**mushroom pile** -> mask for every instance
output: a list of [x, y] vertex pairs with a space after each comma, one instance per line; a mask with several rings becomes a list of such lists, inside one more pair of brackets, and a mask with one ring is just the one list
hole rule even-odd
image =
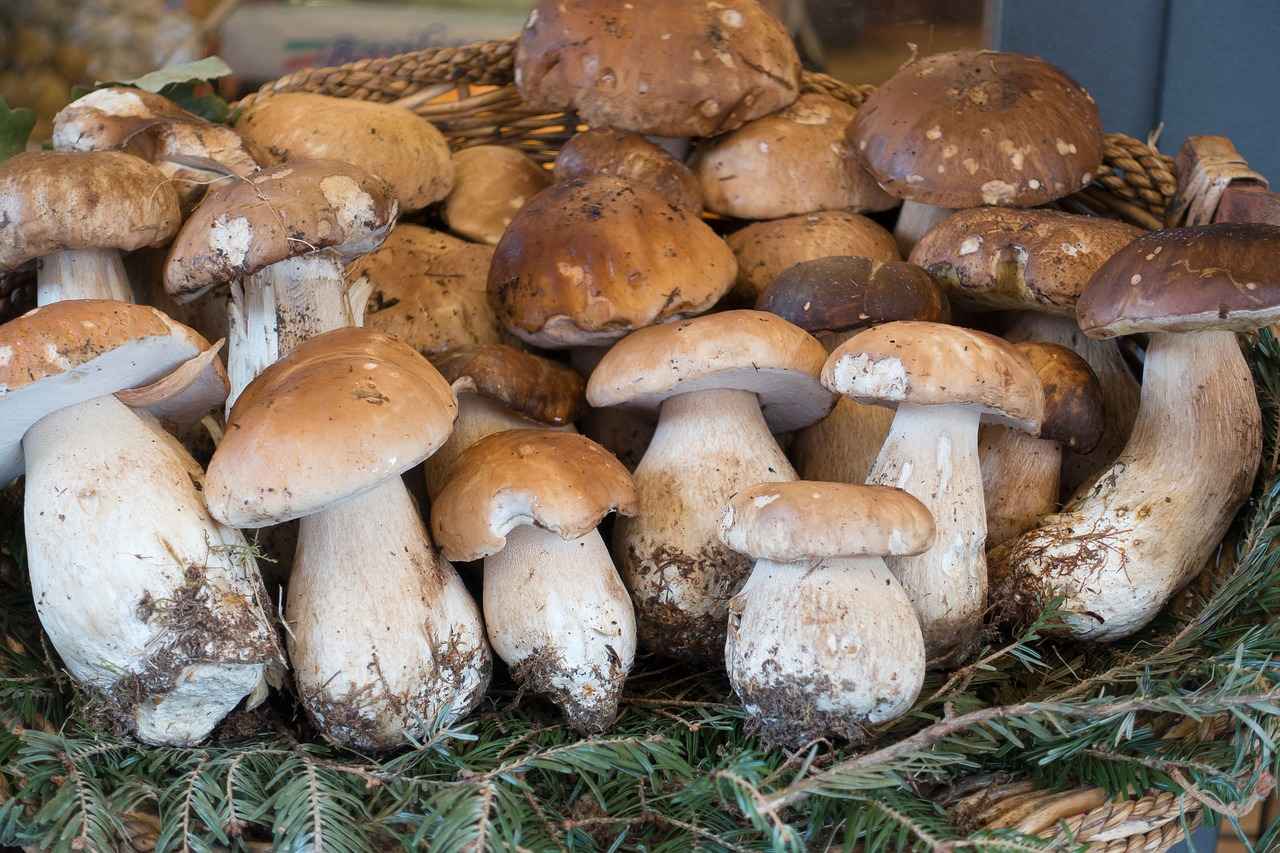
[[[1037, 58], [982, 50], [913, 59], [860, 107], [801, 88], [800, 61], [782, 26], [755, 0], [628, 2], [540, 0], [528, 18], [515, 55], [516, 85], [532, 108], [576, 113], [588, 126], [542, 166], [514, 147], [464, 146], [402, 106], [297, 93], [262, 96], [229, 127], [203, 122], [160, 97], [117, 86], [88, 93], [57, 116], [54, 149], [0, 162], [0, 273], [36, 265], [39, 309], [0, 327], [0, 462], [7, 480], [24, 475], [28, 564], [40, 622], [67, 669], [124, 730], [151, 744], [197, 744], [230, 712], [262, 703], [271, 688], [292, 692], [318, 736], [356, 750], [395, 750], [478, 708], [495, 674], [552, 703], [576, 731], [603, 732], [626, 710], [626, 681], [639, 655], [725, 674], [756, 731], [773, 743], [859, 737], [911, 709], [929, 671], [962, 667], [1007, 621], [1032, 617], [1048, 599], [1065, 601], [1056, 632], [1104, 642], [1135, 633], [1205, 564], [1250, 490], [1261, 449], [1259, 408], [1236, 335], [1280, 318], [1280, 228], [1252, 223], [1153, 232], [1052, 207], [1099, 174], [1103, 140], [1093, 99], [1064, 73]], [[261, 575], [259, 542], [285, 560], [278, 577]], [[159, 248], [163, 264], [133, 262]]]

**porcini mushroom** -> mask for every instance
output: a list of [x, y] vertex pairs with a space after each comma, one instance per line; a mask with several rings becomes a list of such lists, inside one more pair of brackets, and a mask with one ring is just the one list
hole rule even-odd
[[916, 555], [930, 546], [935, 524], [926, 506], [906, 492], [888, 487], [796, 481], [752, 486], [733, 496], [720, 519], [719, 537], [726, 546], [755, 560], [745, 587], [731, 600], [725, 656], [730, 682], [753, 723], [768, 741], [797, 746], [833, 735], [856, 741], [864, 736], [864, 726], [895, 719], [912, 706], [925, 677], [925, 648], [920, 626], [907, 594], [882, 557]]
[[605, 128], [596, 128], [575, 135], [564, 144], [555, 160], [554, 177], [557, 182], [600, 175], [614, 177], [642, 186], [659, 194], [671, 204], [695, 216], [700, 215], [703, 209], [702, 191], [697, 180], [687, 166], [658, 145], [637, 134]]
[[636, 510], [636, 489], [628, 473], [608, 452], [583, 436], [540, 430], [511, 430], [489, 435], [460, 455], [444, 488], [433, 504], [432, 528], [446, 556], [455, 560], [484, 560], [484, 614], [490, 642], [521, 685], [550, 698], [563, 709], [572, 728], [589, 734], [606, 730], [615, 719], [623, 685], [634, 660], [636, 631], [633, 607], [597, 527], [607, 513], [633, 514]]
[[518, 150], [502, 146], [486, 145], [464, 149], [453, 156], [455, 175], [453, 187], [445, 201], [442, 214], [451, 231], [478, 242], [496, 245], [505, 229], [525, 202], [551, 183], [551, 174]]

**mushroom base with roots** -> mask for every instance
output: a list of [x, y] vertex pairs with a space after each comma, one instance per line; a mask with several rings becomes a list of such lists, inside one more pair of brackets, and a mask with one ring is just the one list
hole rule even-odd
[[326, 739], [355, 749], [379, 750], [400, 747], [430, 732], [440, 722], [461, 718], [478, 704], [489, 682], [491, 659], [477, 607], [452, 565], [435, 551], [414, 502], [398, 476], [375, 489], [301, 521], [287, 608], [290, 654], [304, 706]]
[[249, 708], [266, 698], [266, 678], [274, 679], [284, 664], [271, 623], [270, 609], [249, 548], [240, 533], [210, 518], [202, 498], [203, 472], [177, 441], [147, 415], [136, 413], [110, 395], [64, 408], [34, 424], [23, 439], [26, 461], [25, 522], [32, 589], [41, 623], [73, 677], [102, 694], [109, 713], [149, 744], [190, 745], [201, 741], [223, 717], [249, 696]]
[[37, 264], [37, 306], [43, 306], [62, 301], [78, 299], [106, 299], [131, 303], [135, 301], [120, 251], [115, 249], [80, 249], [58, 251], [40, 258]]
[[1251, 376], [1234, 331], [1152, 334], [1146, 357], [1140, 409], [1129, 443], [1112, 466], [1070, 502], [1061, 513], [1047, 517], [1020, 538], [992, 552], [992, 582], [1011, 595], [1028, 618], [1051, 596], [1065, 596], [1062, 617], [1064, 632], [1077, 639], [1111, 641], [1127, 637], [1144, 627], [1174, 594], [1203, 569], [1220, 544], [1233, 518], [1249, 495], [1261, 456], [1261, 417]]
[[630, 599], [601, 536], [595, 529], [578, 539], [565, 540], [555, 533], [531, 525], [518, 527], [507, 533], [505, 549], [484, 559], [483, 604], [489, 639], [496, 653], [511, 667], [514, 678], [525, 687], [550, 698], [563, 709], [572, 727], [579, 731], [596, 734], [607, 729], [615, 720], [624, 682], [635, 658], [636, 626]]
[[1018, 430], [993, 424], [983, 426], [979, 434], [979, 455], [982, 473], [987, 524], [987, 550], [992, 549], [1020, 535], [1058, 508], [1062, 459], [1061, 444], [1030, 436]]
[[795, 748], [834, 734], [854, 741], [862, 739], [865, 727], [895, 718], [909, 709], [919, 694], [925, 675], [925, 649], [919, 625], [907, 594], [879, 556], [864, 556], [786, 563], [758, 559], [745, 588], [731, 601], [725, 657], [730, 680], [753, 723], [767, 740]]
[[756, 393], [738, 390], [704, 390], [677, 395], [663, 402], [657, 429], [634, 475], [641, 512], [634, 518], [619, 517], [613, 540], [624, 578], [634, 600], [641, 642], [650, 650], [668, 657], [717, 662], [723, 657], [729, 600], [738, 592], [750, 572], [751, 560], [723, 546], [717, 534], [721, 511], [732, 495], [747, 486], [796, 479], [796, 474], [765, 422]]
[[956, 211], [954, 209], [941, 207], [904, 199], [893, 232], [894, 238], [903, 257], [907, 258], [917, 243], [932, 229]]

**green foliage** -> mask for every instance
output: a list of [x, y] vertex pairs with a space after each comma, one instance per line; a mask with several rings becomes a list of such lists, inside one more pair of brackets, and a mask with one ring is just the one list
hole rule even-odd
[[4, 98], [0, 98], [0, 162], [24, 151], [36, 120], [35, 114], [31, 109], [25, 108], [11, 109]]
[[[95, 84], [95, 89], [109, 86], [124, 86], [137, 88], [162, 95], [188, 111], [214, 123], [226, 123], [230, 115], [230, 105], [207, 85], [211, 81], [230, 75], [233, 71], [221, 58], [214, 56], [191, 62], [162, 68], [132, 80], [122, 81], [101, 81]], [[77, 87], [72, 94], [73, 99], [93, 90]]]

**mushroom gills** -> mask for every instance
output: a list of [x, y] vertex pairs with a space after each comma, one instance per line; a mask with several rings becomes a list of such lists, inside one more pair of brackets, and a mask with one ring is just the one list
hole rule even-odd
[[37, 263], [37, 306], [43, 306], [60, 301], [76, 299], [107, 299], [125, 302], [135, 301], [120, 251], [113, 249], [69, 249], [54, 252], [39, 259]]

